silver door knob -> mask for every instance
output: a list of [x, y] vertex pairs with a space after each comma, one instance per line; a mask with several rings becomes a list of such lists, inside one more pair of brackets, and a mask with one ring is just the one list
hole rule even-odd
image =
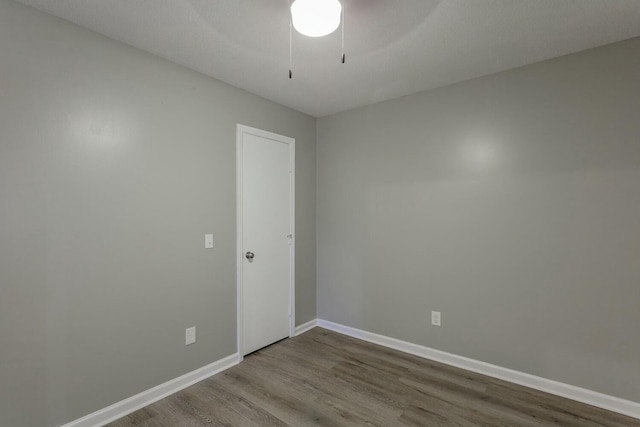
[[250, 261], [248, 262], [252, 262], [254, 258], [254, 253], [250, 252], [246, 252], [245, 257]]

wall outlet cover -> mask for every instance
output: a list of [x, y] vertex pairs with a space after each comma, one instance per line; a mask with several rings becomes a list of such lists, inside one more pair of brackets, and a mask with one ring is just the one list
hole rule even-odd
[[196, 330], [195, 326], [193, 327], [187, 328], [185, 331], [185, 345], [189, 345], [195, 343], [196, 341]]
[[431, 314], [431, 324], [434, 326], [441, 326], [441, 312], [437, 311], [432, 311]]

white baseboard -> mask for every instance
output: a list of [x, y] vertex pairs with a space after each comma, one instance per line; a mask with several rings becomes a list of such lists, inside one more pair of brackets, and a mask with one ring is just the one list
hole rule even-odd
[[116, 420], [163, 398], [231, 367], [239, 363], [239, 358], [237, 353], [236, 353], [193, 371], [152, 388], [102, 409], [76, 420], [66, 424], [61, 427], [93, 427], [102, 426], [108, 423]]
[[[316, 319], [295, 327], [295, 336], [299, 335], [317, 326], [359, 339], [407, 353], [528, 387], [581, 402], [632, 417], [640, 419], [640, 403], [622, 399], [608, 395], [483, 362], [366, 331], [319, 319]], [[93, 427], [105, 425], [200, 381], [238, 364], [240, 359], [236, 353], [138, 394], [64, 425], [63, 427]]]
[[577, 401], [632, 417], [640, 419], [640, 403], [627, 400], [525, 373], [449, 353], [424, 346], [350, 327], [324, 320], [318, 319], [317, 326], [359, 339], [414, 355], [499, 379], [528, 387]]
[[295, 335], [293, 336], [297, 336], [303, 333], [308, 331], [313, 328], [317, 326], [319, 320], [315, 319], [295, 327]]

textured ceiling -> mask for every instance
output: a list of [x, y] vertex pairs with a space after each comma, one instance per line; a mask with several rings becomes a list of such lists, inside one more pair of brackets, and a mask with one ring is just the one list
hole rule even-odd
[[341, 65], [340, 30], [324, 38], [312, 39], [293, 32], [293, 80], [288, 79], [288, 61], [289, 0], [18, 0], [62, 18], [282, 104], [317, 117], [477, 77], [640, 35], [640, 0], [343, 0], [346, 15], [345, 38], [347, 62]]

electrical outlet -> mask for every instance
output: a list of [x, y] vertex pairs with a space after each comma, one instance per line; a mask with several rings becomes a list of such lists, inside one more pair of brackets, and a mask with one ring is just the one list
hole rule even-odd
[[196, 341], [196, 330], [195, 326], [193, 327], [187, 328], [185, 331], [185, 345], [189, 345], [195, 343]]
[[432, 311], [431, 314], [431, 324], [434, 326], [441, 326], [441, 312], [437, 311]]

